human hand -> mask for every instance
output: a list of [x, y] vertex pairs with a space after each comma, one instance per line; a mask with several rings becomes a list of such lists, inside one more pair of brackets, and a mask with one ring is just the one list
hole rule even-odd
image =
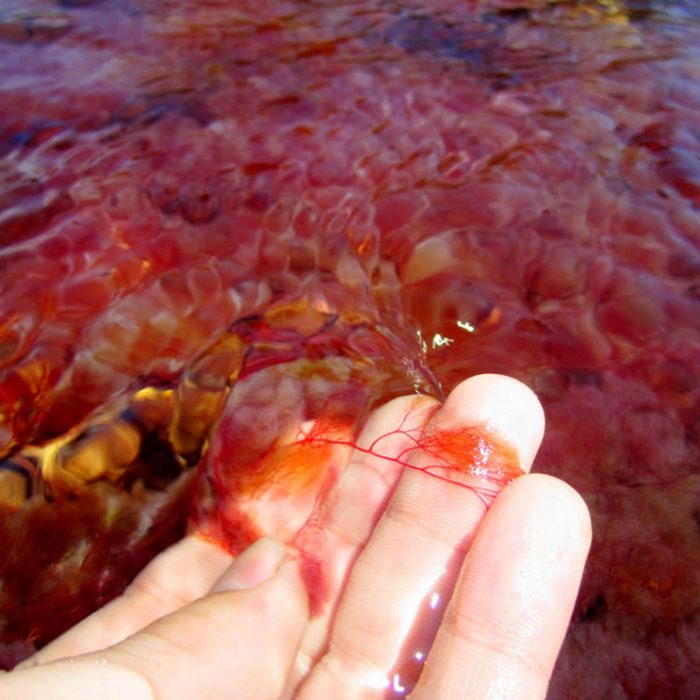
[[[439, 590], [438, 613], [445, 613], [412, 697], [418, 698], [489, 697], [526, 699], [543, 697], [571, 613], [590, 540], [590, 518], [580, 497], [561, 481], [542, 475], [525, 475], [508, 484], [488, 510], [474, 491], [357, 450], [321, 504], [325, 528], [306, 527], [287, 546], [265, 537], [235, 558], [193, 534], [157, 557], [122, 595], [0, 680], [0, 698], [101, 697], [158, 698], [380, 698], [398, 691], [405, 676], [397, 674], [397, 661], [428, 650], [431, 626], [440, 622], [440, 614], [426, 615], [424, 600]], [[515, 452], [524, 471], [529, 469], [543, 434], [542, 410], [531, 392], [513, 379], [483, 374], [459, 385], [439, 410], [433, 399], [399, 398], [372, 413], [357, 444], [368, 445], [400, 423], [409, 430], [427, 424], [450, 430], [463, 425], [485, 424]], [[324, 587], [323, 606], [309, 616], [307, 589], [309, 577], [299, 564], [310, 551], [316, 556]], [[395, 451], [401, 453], [406, 436], [397, 433]], [[416, 453], [411, 460], [418, 465], [425, 456]]]

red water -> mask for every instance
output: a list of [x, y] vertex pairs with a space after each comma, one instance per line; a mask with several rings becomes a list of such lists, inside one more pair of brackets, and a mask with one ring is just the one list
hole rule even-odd
[[[356, 429], [369, 408], [391, 397], [416, 390], [440, 395], [471, 374], [490, 370], [518, 376], [539, 392], [549, 424], [536, 468], [563, 477], [583, 493], [593, 513], [595, 541], [582, 593], [550, 693], [553, 698], [695, 697], [700, 663], [698, 612], [700, 452], [700, 22], [693, 3], [648, 0], [415, 2], [53, 2], [3, 2], [0, 23], [0, 453], [0, 480], [7, 512], [0, 520], [0, 631], [7, 659], [24, 655], [118, 592], [150, 557], [183, 532], [197, 460], [213, 420], [234, 411], [250, 451], [275, 441], [297, 420], [329, 415]], [[94, 454], [106, 455], [104, 472], [90, 473]], [[212, 502], [203, 497], [196, 512], [211, 512]], [[219, 475], [212, 458], [200, 470]], [[213, 449], [227, 441], [215, 431]]]

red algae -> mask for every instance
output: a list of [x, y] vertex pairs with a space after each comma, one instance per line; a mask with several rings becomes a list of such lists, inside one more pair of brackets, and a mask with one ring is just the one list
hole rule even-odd
[[[152, 556], [195, 525], [235, 552], [270, 527], [292, 537], [315, 498], [322, 499], [353, 448], [472, 488], [485, 504], [519, 470], [512, 455], [478, 425], [449, 432], [404, 434], [426, 457], [387, 452], [388, 436], [359, 449], [356, 438], [369, 412], [391, 398], [418, 392], [440, 398], [472, 373], [504, 371], [535, 389], [547, 411], [547, 433], [534, 469], [564, 477], [583, 494], [593, 514], [594, 544], [581, 595], [549, 693], [550, 697], [696, 697], [700, 664], [697, 601], [700, 544], [697, 536], [700, 450], [700, 216], [699, 212], [700, 14], [691, 0], [474, 1], [325, 3], [63, 2], [10, 0], [0, 10], [0, 425], [0, 663], [8, 667], [120, 592]], [[323, 601], [323, 577], [310, 552], [305, 568], [309, 587]], [[265, 507], [282, 496], [289, 509]]]
[[[347, 440], [329, 437], [325, 426], [320, 430], [314, 429], [291, 445], [295, 448], [312, 448], [341, 445], [362, 453], [394, 462], [404, 468], [423, 472], [433, 477], [461, 486], [468, 486], [488, 505], [506, 483], [523, 474], [514, 450], [493, 436], [488, 434], [488, 429], [482, 426], [470, 426], [452, 430], [430, 428], [405, 430], [402, 422], [397, 428], [378, 437], [366, 448]], [[384, 442], [397, 435], [408, 439], [410, 446], [395, 455], [387, 453], [381, 448]], [[412, 453], [419, 453], [426, 464], [418, 464], [411, 461]], [[468, 476], [482, 482], [483, 486], [475, 486]], [[322, 451], [326, 461], [330, 458]]]

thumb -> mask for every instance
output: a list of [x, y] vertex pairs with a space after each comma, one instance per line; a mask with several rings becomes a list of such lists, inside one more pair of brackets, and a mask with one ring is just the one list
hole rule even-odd
[[308, 619], [307, 595], [295, 561], [286, 557], [283, 544], [264, 538], [244, 552], [227, 570], [208, 595], [157, 621], [120, 643], [106, 650], [6, 674], [0, 681], [0, 700], [12, 697], [47, 700], [58, 698], [88, 698], [150, 700], [157, 698], [249, 698], [257, 700], [279, 697], [283, 690]]

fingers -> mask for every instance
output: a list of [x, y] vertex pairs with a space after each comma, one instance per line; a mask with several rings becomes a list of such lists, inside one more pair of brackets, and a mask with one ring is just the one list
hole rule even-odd
[[591, 538], [590, 521], [587, 509], [580, 496], [563, 482], [544, 475], [531, 475], [516, 481], [506, 488], [486, 517], [465, 562], [459, 583], [447, 611], [413, 698], [464, 697], [532, 700], [545, 697], [548, 682], [567, 627], [578, 589]]
[[160, 698], [190, 699], [228, 697], [256, 700], [278, 698], [282, 692], [308, 616], [306, 593], [295, 562], [285, 556], [283, 546], [271, 540], [261, 540], [233, 563], [215, 585], [215, 592], [156, 622], [121, 643], [102, 652], [13, 672], [0, 681], [0, 699], [17, 697], [46, 700], [48, 689], [60, 689], [61, 697], [100, 697], [108, 700], [127, 697], [136, 700]]
[[[517, 481], [496, 501], [484, 523], [496, 523], [473, 540], [487, 510], [479, 493], [484, 481], [479, 470], [495, 465], [507, 475], [529, 469], [543, 433], [543, 413], [534, 395], [516, 380], [485, 374], [459, 385], [439, 410], [434, 399], [412, 397], [396, 400], [374, 413], [346, 470], [293, 543], [305, 557], [316, 556], [326, 576], [326, 606], [308, 627], [307, 597], [296, 562], [279, 563], [284, 551], [280, 544], [265, 540], [245, 552], [228, 568], [224, 552], [209, 556], [206, 543], [190, 544], [196, 555], [163, 557], [123, 599], [88, 629], [90, 637], [106, 645], [164, 614], [144, 630], [105, 651], [12, 674], [13, 692], [3, 696], [7, 684], [0, 683], [0, 697], [28, 697], [36, 679], [45, 691], [47, 681], [74, 695], [129, 697], [277, 697], [294, 689], [322, 648], [325, 653], [300, 690], [299, 697], [382, 697], [389, 680], [400, 686], [405, 672], [395, 673], [397, 660], [406, 656], [405, 640], [409, 637], [408, 653], [427, 653], [467, 550], [472, 545], [447, 619], [440, 632], [418, 692], [425, 697], [453, 697], [460, 683], [473, 682], [477, 698], [488, 681], [475, 682], [480, 667], [450, 686], [457, 643], [506, 651], [503, 655], [484, 656], [486, 666], [508, 682], [524, 679], [537, 691], [555, 658], [572, 605], [566, 593], [576, 589], [581, 568], [573, 565], [570, 579], [559, 584], [563, 591], [556, 616], [547, 618], [546, 599], [525, 626], [543, 648], [529, 677], [527, 664], [506, 666], [501, 660], [526, 658], [509, 653], [507, 632], [520, 623], [513, 616], [503, 623], [500, 647], [488, 647], [489, 636], [475, 637], [473, 618], [483, 607], [487, 621], [495, 619], [497, 605], [469, 608], [464, 602], [495, 591], [523, 604], [512, 606], [517, 615], [533, 601], [521, 592], [532, 565], [525, 563], [513, 573], [498, 571], [500, 590], [478, 576], [485, 551], [498, 546], [503, 521], [517, 533], [517, 511], [524, 503], [515, 497], [532, 476]], [[454, 467], [441, 461], [441, 453], [460, 446], [458, 479], [437, 478]], [[546, 624], [560, 625], [548, 646], [539, 641]], [[421, 609], [427, 616], [418, 636], [408, 636]], [[202, 595], [210, 587], [213, 593], [167, 616], [168, 612]], [[423, 436], [450, 436], [451, 443], [425, 442]], [[192, 562], [201, 554], [204, 574], [192, 572]], [[547, 551], [546, 539], [532, 536], [535, 549]], [[537, 521], [524, 510], [527, 526], [537, 533]], [[289, 676], [294, 657], [303, 659], [294, 676]], [[53, 658], [69, 652], [65, 639]], [[163, 581], [178, 582], [173, 586], [157, 594]], [[511, 547], [527, 551], [526, 543], [516, 540]], [[585, 557], [586, 544], [574, 558], [574, 563]], [[334, 601], [344, 592], [336, 615]], [[497, 557], [483, 569], [496, 568]], [[506, 590], [510, 580], [516, 592]]]
[[209, 542], [193, 534], [185, 538], [156, 557], [135, 579], [124, 594], [90, 616], [21, 664], [19, 668], [47, 662], [104, 648], [120, 641], [157, 619], [178, 609], [207, 593], [216, 581], [231, 563], [231, 555]]
[[[433, 602], [435, 624], [442, 611], [436, 601], [449, 594], [463, 556], [485, 512], [484, 503], [473, 490], [432, 476], [417, 469], [405, 469], [386, 511], [354, 567], [335, 621], [327, 653], [302, 688], [300, 698], [378, 696], [390, 680], [400, 684], [402, 679], [393, 677], [392, 669], [401, 655], [402, 645], [426, 599]], [[525, 470], [529, 469], [543, 433], [543, 411], [531, 391], [515, 380], [493, 375], [483, 375], [464, 382], [453, 391], [442, 408], [434, 413], [427, 428], [434, 433], [458, 431], [465, 426], [481, 426]], [[435, 460], [435, 454], [419, 450], [411, 458], [412, 464], [430, 466]], [[465, 460], [476, 459], [479, 455], [465, 454]], [[414, 650], [426, 654], [427, 645]], [[469, 477], [475, 488], [480, 480]], [[420, 641], [429, 646], [429, 639]]]

